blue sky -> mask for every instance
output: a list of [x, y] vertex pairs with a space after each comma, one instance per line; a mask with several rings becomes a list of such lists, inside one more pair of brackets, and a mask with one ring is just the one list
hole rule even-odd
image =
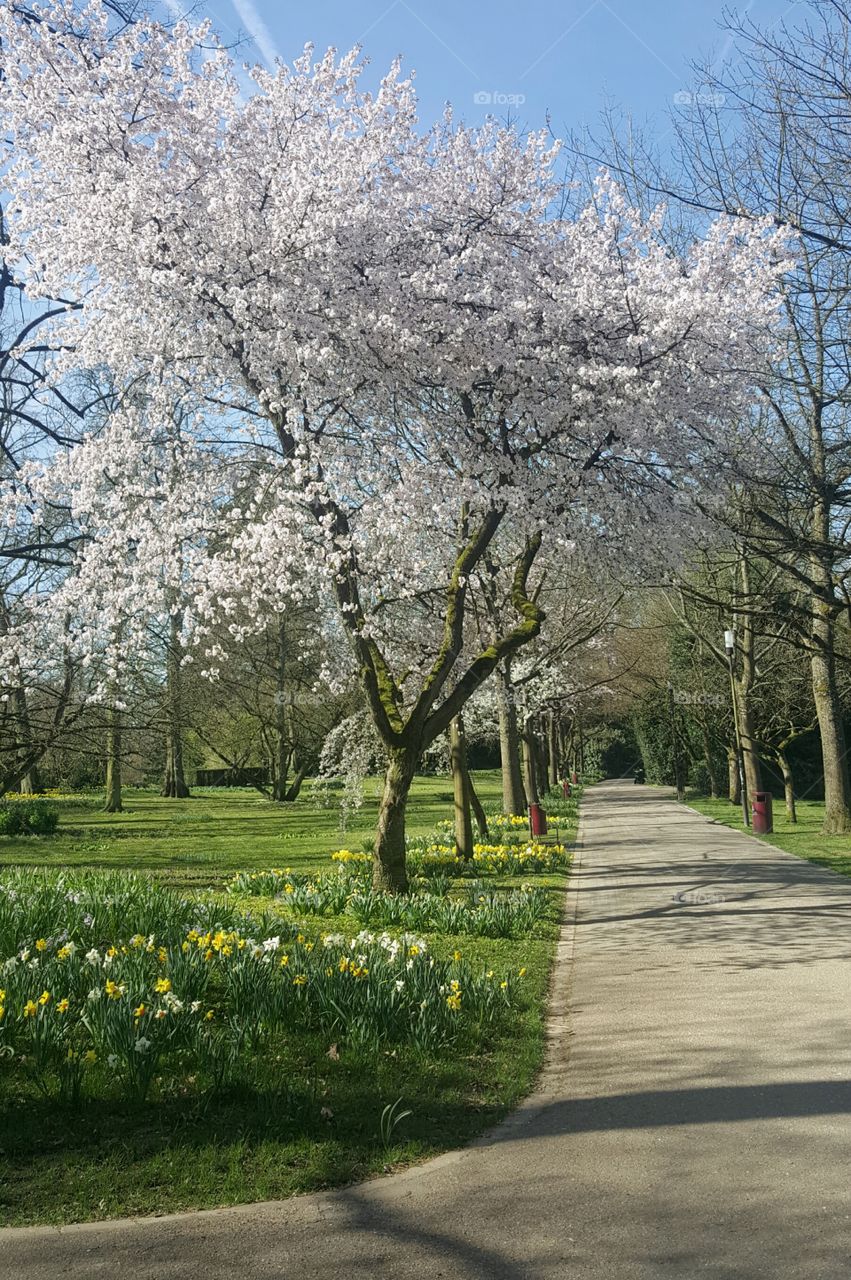
[[[617, 104], [661, 135], [665, 132], [665, 113], [675, 96], [689, 88], [688, 59], [704, 53], [722, 57], [730, 48], [718, 23], [726, 6], [723, 0], [520, 0], [314, 0], [308, 4], [282, 0], [202, 0], [194, 11], [209, 14], [220, 33], [230, 41], [239, 33], [249, 38], [241, 55], [247, 61], [290, 60], [309, 39], [322, 48], [332, 44], [342, 50], [360, 42], [376, 68], [382, 70], [397, 53], [404, 55], [406, 67], [416, 69], [422, 119], [429, 121], [439, 114], [448, 99], [462, 118], [473, 123], [490, 111], [503, 117], [509, 109], [525, 126], [541, 127], [549, 117], [556, 133], [596, 122], [606, 101]], [[807, 5], [786, 0], [740, 0], [738, 8], [762, 25], [804, 17]], [[173, 11], [177, 0], [167, 0]]]

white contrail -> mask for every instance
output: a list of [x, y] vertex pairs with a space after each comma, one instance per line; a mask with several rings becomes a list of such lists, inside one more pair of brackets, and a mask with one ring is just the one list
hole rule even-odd
[[[720, 52], [713, 63], [713, 70], [716, 68], [721, 68], [728, 58], [733, 49], [735, 41], [735, 37], [733, 33], [728, 33]], [[742, 20], [747, 17], [754, 5], [755, 0], [748, 0], [748, 2], [738, 16]]]
[[233, 7], [251, 37], [267, 66], [271, 69], [279, 55], [277, 48], [270, 32], [259, 12], [253, 0], [232, 0]]

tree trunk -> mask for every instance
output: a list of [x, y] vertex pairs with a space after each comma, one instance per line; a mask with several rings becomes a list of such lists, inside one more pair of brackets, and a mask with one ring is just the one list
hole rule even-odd
[[534, 727], [534, 723], [531, 717], [525, 721], [521, 737], [523, 764], [523, 779], [527, 805], [541, 803], [538, 788], [538, 777], [536, 763], [536, 747]]
[[830, 550], [834, 541], [828, 479], [829, 468], [822, 415], [819, 411], [813, 418], [810, 429], [811, 451], [814, 469], [820, 481], [812, 511], [810, 533], [813, 550], [810, 556], [810, 570], [813, 583], [811, 637], [812, 646], [811, 673], [822, 751], [825, 803], [824, 834], [841, 834], [851, 830], [851, 781], [847, 759], [843, 719], [835, 668], [835, 625], [836, 617], [834, 567]]
[[496, 674], [502, 774], [502, 800], [503, 810], [506, 814], [522, 816], [525, 812], [524, 792], [520, 764], [520, 747], [516, 708], [512, 683], [510, 660], [506, 659], [497, 669]]
[[466, 757], [466, 744], [462, 717], [458, 714], [449, 724], [450, 765], [453, 783], [454, 803], [454, 818], [456, 853], [466, 860], [471, 860], [473, 855], [473, 839], [470, 789]]
[[713, 799], [719, 798], [721, 793], [713, 756], [711, 738], [705, 721], [701, 721], [701, 728], [704, 753], [704, 760], [710, 785], [710, 794]]
[[535, 743], [536, 763], [538, 772], [539, 788], [544, 797], [549, 787], [549, 747], [545, 721], [542, 717], [535, 729]]
[[274, 723], [273, 800], [280, 802], [287, 800], [287, 781], [292, 754], [291, 740], [289, 731], [290, 723], [287, 711], [286, 692], [286, 635], [284, 620], [279, 624], [276, 673], [275, 708]]
[[[746, 611], [737, 618], [737, 626], [742, 657], [741, 670], [736, 685], [739, 710], [739, 727], [748, 800], [752, 802], [755, 792], [763, 789], [760, 761], [756, 746], [754, 730], [754, 718], [751, 705], [751, 697], [756, 678], [756, 658], [753, 619]], [[746, 556], [741, 556], [739, 567], [745, 604], [747, 605], [751, 597], [749, 563]]]
[[547, 725], [549, 769], [549, 784], [552, 789], [557, 788], [560, 780], [560, 761], [559, 742], [558, 721], [555, 713], [551, 710], [548, 714]]
[[783, 777], [786, 812], [787, 818], [790, 823], [797, 823], [795, 791], [793, 774], [788, 759], [783, 751], [778, 751], [777, 759]]
[[741, 792], [739, 766], [737, 753], [735, 747], [727, 746], [728, 772], [728, 796], [730, 803], [739, 806], [741, 802]]
[[406, 807], [418, 759], [417, 753], [403, 748], [394, 748], [389, 751], [383, 792], [379, 808], [373, 866], [373, 888], [403, 894], [408, 888], [406, 866], [405, 821]]
[[567, 778], [571, 753], [570, 747], [571, 741], [571, 731], [569, 725], [561, 716], [559, 719], [559, 758], [562, 770], [562, 780]]
[[545, 799], [550, 785], [551, 767], [550, 740], [546, 715], [541, 715], [538, 721], [537, 736], [537, 743], [539, 770], [539, 786]]
[[301, 790], [303, 783], [307, 776], [308, 770], [307, 765], [298, 765], [296, 773], [291, 784], [286, 791], [283, 797], [284, 801], [291, 803], [296, 800]]
[[272, 799], [276, 802], [284, 802], [288, 796], [288, 783], [291, 754], [284, 744], [286, 742], [276, 733], [276, 743], [271, 765], [272, 787]]
[[470, 793], [470, 799], [473, 813], [480, 836], [486, 842], [489, 838], [489, 827], [487, 817], [480, 800], [471, 775], [468, 768], [467, 775]]
[[[32, 755], [32, 730], [25, 690], [20, 686], [16, 686], [14, 693], [15, 714], [17, 719], [17, 739], [22, 745], [21, 758], [25, 759]], [[41, 780], [38, 766], [34, 765], [21, 775], [18, 787], [21, 794], [31, 795], [41, 790]]]
[[740, 729], [745, 777], [749, 802], [753, 800], [755, 792], [763, 789], [760, 760], [755, 745], [753, 716], [747, 697], [741, 697], [739, 705]]
[[846, 755], [845, 733], [835, 668], [835, 619], [827, 598], [815, 599], [813, 605], [811, 674], [822, 751], [825, 805], [823, 829], [824, 834], [839, 834], [851, 831], [851, 783]]
[[104, 812], [111, 813], [123, 812], [122, 797], [121, 755], [122, 751], [122, 733], [120, 712], [113, 707], [108, 710], [107, 739], [106, 789], [104, 808]]
[[180, 641], [181, 619], [179, 614], [171, 617], [169, 644], [167, 658], [167, 684], [166, 765], [162, 792], [163, 796], [173, 798], [187, 798], [190, 793], [185, 780], [183, 757], [183, 718], [182, 673], [180, 662]]
[[679, 731], [676, 718], [676, 706], [674, 699], [673, 687], [669, 685], [668, 694], [671, 740], [672, 764], [676, 794], [678, 802], [685, 802], [685, 781]]

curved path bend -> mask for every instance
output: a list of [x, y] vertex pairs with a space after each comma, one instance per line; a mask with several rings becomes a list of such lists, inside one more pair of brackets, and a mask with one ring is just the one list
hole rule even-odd
[[550, 1062], [537, 1093], [488, 1140], [400, 1175], [336, 1192], [241, 1208], [57, 1229], [10, 1229], [0, 1233], [0, 1275], [6, 1280], [92, 1280], [104, 1277], [287, 1280], [478, 1278], [482, 1280], [692, 1280], [846, 1280], [851, 1273], [851, 882], [707, 820], [650, 788], [610, 781], [585, 793], [581, 860], [572, 879], [570, 924], [565, 931], [557, 975]]

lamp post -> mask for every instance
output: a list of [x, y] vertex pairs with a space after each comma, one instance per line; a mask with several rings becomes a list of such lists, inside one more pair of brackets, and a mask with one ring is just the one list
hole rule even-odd
[[749, 827], [750, 823], [746, 780], [744, 768], [743, 751], [739, 724], [738, 703], [735, 685], [734, 657], [735, 653], [735, 638], [733, 629], [727, 629], [724, 633], [724, 643], [728, 661], [734, 722], [737, 764], [740, 784], [740, 792], [744, 825]]

